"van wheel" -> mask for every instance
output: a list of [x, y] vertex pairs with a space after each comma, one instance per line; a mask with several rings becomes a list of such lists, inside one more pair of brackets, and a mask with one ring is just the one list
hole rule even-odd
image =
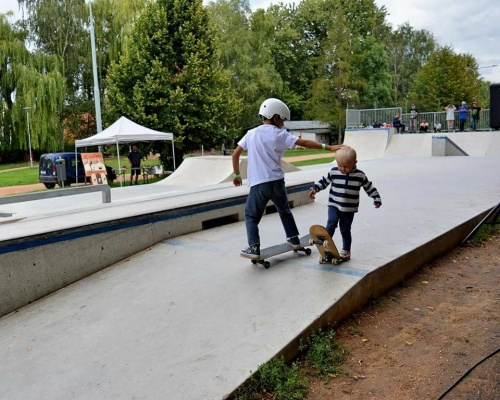
[[55, 186], [55, 184], [53, 183], [44, 183], [45, 187], [48, 189], [53, 189]]

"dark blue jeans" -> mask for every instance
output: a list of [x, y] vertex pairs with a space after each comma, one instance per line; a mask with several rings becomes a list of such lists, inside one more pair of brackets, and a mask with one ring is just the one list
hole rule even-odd
[[328, 206], [328, 217], [326, 229], [332, 238], [337, 227], [339, 224], [343, 244], [342, 249], [350, 252], [351, 248], [352, 238], [351, 232], [351, 228], [355, 213], [351, 212], [343, 212], [339, 210], [334, 206]]
[[248, 243], [250, 245], [260, 244], [260, 238], [258, 225], [265, 211], [266, 206], [269, 200], [273, 202], [277, 209], [287, 238], [298, 236], [299, 232], [289, 205], [284, 179], [268, 182], [260, 184], [251, 187], [246, 203], [245, 212], [245, 220], [247, 233]]

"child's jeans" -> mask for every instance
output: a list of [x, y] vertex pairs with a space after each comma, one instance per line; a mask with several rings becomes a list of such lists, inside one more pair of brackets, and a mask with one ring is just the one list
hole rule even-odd
[[352, 237], [351, 234], [351, 227], [355, 213], [351, 212], [344, 212], [340, 211], [334, 206], [328, 206], [328, 219], [326, 229], [332, 238], [337, 227], [339, 224], [343, 244], [342, 249], [350, 252], [351, 250]]

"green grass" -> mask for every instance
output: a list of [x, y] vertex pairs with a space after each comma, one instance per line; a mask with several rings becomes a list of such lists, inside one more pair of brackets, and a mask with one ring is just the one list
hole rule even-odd
[[298, 167], [303, 166], [313, 165], [329, 163], [333, 162], [334, 158], [335, 157], [330, 157], [328, 158], [321, 158], [306, 160], [294, 162], [291, 162], [291, 164]]
[[467, 244], [471, 246], [480, 246], [490, 239], [491, 236], [496, 235], [500, 233], [500, 225], [485, 224], [468, 240]]
[[4, 172], [0, 172], [0, 187], [17, 186], [24, 185], [35, 184], [39, 182], [38, 177], [38, 164], [34, 164], [33, 168], [24, 168], [26, 163], [23, 163], [21, 168], [15, 164], [9, 168], [20, 168], [13, 171]]
[[349, 351], [339, 342], [335, 338], [334, 328], [330, 327], [324, 330], [320, 330], [305, 340], [300, 341], [299, 351], [303, 354], [303, 358], [288, 365], [284, 361], [283, 357], [277, 357], [262, 365], [249, 381], [239, 389], [236, 395], [237, 400], [248, 400], [268, 398], [287, 400], [303, 399], [308, 390], [310, 376], [318, 377], [326, 380], [333, 376], [343, 373], [340, 366], [347, 358]]

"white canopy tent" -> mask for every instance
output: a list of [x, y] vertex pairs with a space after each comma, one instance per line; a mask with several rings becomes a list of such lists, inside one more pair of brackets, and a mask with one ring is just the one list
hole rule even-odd
[[116, 144], [118, 160], [118, 166], [121, 170], [119, 147], [119, 143], [129, 143], [145, 141], [163, 140], [170, 140], [172, 143], [172, 147], [174, 170], [176, 169], [175, 160], [174, 137], [173, 133], [166, 133], [153, 130], [142, 126], [122, 116], [117, 121], [101, 132], [88, 138], [75, 141], [75, 159], [77, 159], [77, 148], [82, 147], [110, 144]]

